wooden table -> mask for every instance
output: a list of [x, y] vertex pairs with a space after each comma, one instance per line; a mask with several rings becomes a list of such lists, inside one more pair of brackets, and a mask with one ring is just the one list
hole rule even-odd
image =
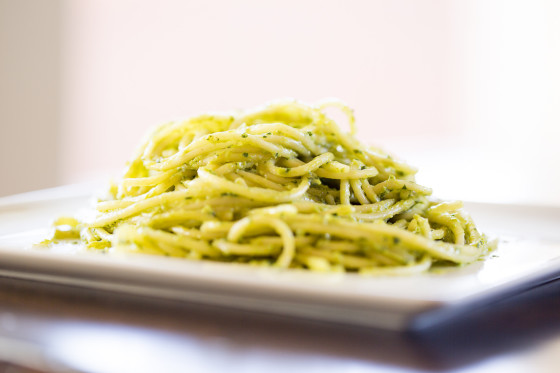
[[[478, 311], [468, 316], [421, 334], [401, 334], [192, 304], [159, 300], [27, 281], [2, 278], [0, 284], [0, 355], [6, 362], [0, 368], [2, 372], [70, 371], [87, 372], [257, 372], [444, 372], [557, 372], [560, 361], [560, 280]], [[8, 364], [9, 359], [13, 363], [28, 363], [33, 370]]]

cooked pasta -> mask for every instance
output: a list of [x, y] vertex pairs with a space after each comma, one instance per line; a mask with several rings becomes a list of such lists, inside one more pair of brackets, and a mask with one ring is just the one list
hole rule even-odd
[[[157, 127], [148, 135], [127, 166], [122, 178], [110, 186], [107, 197], [96, 202], [94, 218], [87, 220], [65, 218], [58, 222], [55, 239], [76, 236], [89, 248], [106, 252], [121, 251], [197, 259], [324, 271], [344, 271], [375, 275], [396, 275], [423, 272], [436, 265], [458, 265], [472, 262], [484, 256], [490, 250], [486, 237], [478, 232], [472, 219], [462, 208], [462, 202], [443, 202], [430, 198], [431, 190], [415, 182], [416, 169], [376, 148], [363, 145], [356, 137], [353, 111], [337, 101], [309, 105], [294, 101], [272, 103], [252, 111], [232, 114], [206, 114], [182, 121], [173, 121]], [[323, 109], [335, 105], [347, 116], [351, 131], [347, 134]]]

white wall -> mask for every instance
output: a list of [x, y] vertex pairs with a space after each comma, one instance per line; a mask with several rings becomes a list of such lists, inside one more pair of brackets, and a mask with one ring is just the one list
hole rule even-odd
[[63, 167], [65, 180], [73, 180], [77, 173], [121, 165], [147, 127], [178, 116], [195, 114], [209, 110], [225, 110], [254, 106], [275, 98], [292, 97], [310, 101], [335, 96], [347, 101], [356, 109], [362, 128], [372, 141], [391, 134], [394, 128], [404, 126], [408, 134], [449, 132], [448, 110], [447, 51], [451, 41], [448, 36], [448, 7], [446, 1], [334, 1], [330, 0], [150, 1], [106, 1], [70, 2], [67, 15], [66, 96]]
[[560, 2], [553, 0], [484, 0], [464, 1], [452, 1], [449, 17], [452, 21], [449, 34], [454, 41], [450, 51], [453, 74], [449, 79], [456, 82], [448, 93], [454, 98], [451, 120], [461, 131], [449, 137], [426, 139], [431, 149], [421, 151], [398, 141], [394, 144], [423, 170], [419, 179], [435, 187], [435, 193], [449, 198], [460, 198], [490, 201], [548, 204], [560, 205], [560, 145], [560, 34]]
[[[310, 101], [329, 96], [338, 96], [355, 108], [362, 138], [403, 156], [421, 169], [418, 180], [433, 187], [441, 197], [524, 203], [560, 203], [560, 174], [557, 165], [560, 161], [560, 39], [560, 2], [552, 0], [351, 1], [317, 0], [162, 1], [94, 0], [52, 2], [3, 0], [3, 15], [16, 38], [3, 36], [2, 55], [9, 45], [28, 52], [11, 55], [12, 63], [0, 65], [2, 101], [9, 108], [0, 110], [2, 129], [2, 170], [10, 156], [29, 145], [43, 156], [16, 159], [0, 192], [37, 188], [54, 182], [51, 164], [57, 159], [58, 183], [73, 182], [118, 172], [146, 129], [159, 122], [204, 111], [249, 107], [274, 98], [290, 96]], [[37, 75], [22, 85], [10, 76], [29, 71]], [[57, 50], [62, 51], [59, 67], [62, 73], [59, 87], [56, 78]], [[6, 132], [14, 117], [21, 128], [18, 132]], [[33, 145], [23, 135], [37, 132]], [[33, 94], [9, 94], [22, 87]], [[46, 20], [31, 18], [41, 12], [47, 15]], [[33, 3], [33, 10], [25, 10], [21, 4]], [[30, 52], [41, 58], [26, 58]], [[57, 40], [57, 27], [63, 28]], [[32, 45], [42, 45], [38, 52]], [[60, 9], [62, 20], [56, 18]]]
[[58, 162], [59, 144], [60, 85], [60, 35], [59, 31], [61, 23], [60, 1], [0, 0], [0, 195], [4, 195], [52, 186], [60, 182]]

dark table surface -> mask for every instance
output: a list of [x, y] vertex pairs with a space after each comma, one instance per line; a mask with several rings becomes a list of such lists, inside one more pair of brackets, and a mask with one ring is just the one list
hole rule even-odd
[[447, 372], [557, 372], [560, 361], [560, 281], [555, 281], [459, 317], [435, 328], [416, 333], [396, 333], [187, 303], [169, 301], [20, 280], [0, 278], [0, 361], [0, 372], [76, 371], [81, 372], [250, 372]]

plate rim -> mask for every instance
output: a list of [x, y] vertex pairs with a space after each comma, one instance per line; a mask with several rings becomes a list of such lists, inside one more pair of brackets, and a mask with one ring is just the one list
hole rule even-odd
[[[262, 305], [248, 302], [249, 308], [269, 312], [275, 311], [265, 302], [279, 298], [284, 305], [303, 304], [319, 306], [307, 313], [297, 309], [284, 309], [279, 313], [387, 329], [400, 330], [430, 327], [477, 304], [490, 302], [554, 279], [560, 277], [560, 254], [544, 272], [527, 274], [514, 280], [457, 300], [447, 301], [419, 299], [405, 299], [401, 297], [375, 296], [356, 293], [340, 296], [342, 292], [323, 289], [313, 295], [309, 287], [297, 287], [280, 282], [273, 285], [275, 281], [248, 282], [242, 277], [208, 275], [204, 271], [185, 273], [181, 277], [174, 273], [168, 273], [168, 279], [162, 283], [167, 286], [177, 279], [202, 282], [196, 285], [213, 286], [214, 297], [224, 297], [216, 289], [231, 281], [238, 294], [238, 301], [229, 300], [230, 306], [243, 308], [247, 294], [264, 294], [268, 291], [268, 298], [261, 300]], [[0, 276], [25, 278], [31, 280], [68, 284], [77, 278], [73, 271], [53, 271], [59, 265], [76, 266], [90, 271], [101, 270], [107, 272], [133, 268], [138, 273], [163, 273], [163, 263], [172, 264], [173, 270], [179, 270], [177, 259], [151, 258], [162, 265], [148, 267], [146, 258], [134, 258], [135, 254], [124, 259], [100, 257], [96, 254], [73, 256], [62, 254], [2, 247], [1, 240], [8, 235], [0, 235]], [[19, 206], [30, 207], [75, 199], [85, 200], [92, 195], [91, 184], [72, 184], [63, 186], [19, 194], [0, 198], [0, 214], [9, 213]], [[560, 207], [535, 205], [495, 204], [480, 202], [466, 202], [465, 205], [504, 208], [534, 208], [560, 212]], [[180, 263], [181, 267], [189, 269], [207, 267], [231, 266], [231, 264], [189, 261]], [[147, 295], [151, 294], [157, 296], [165, 287], [153, 287], [139, 282]], [[204, 303], [213, 303], [212, 299], [202, 297], [199, 292], [185, 300], [197, 301], [197, 297]], [[82, 286], [94, 288], [96, 284], [81, 276]], [[133, 290], [113, 284], [113, 290], [143, 292], [138, 288]], [[99, 287], [111, 290], [111, 283], [104, 283], [98, 279]], [[220, 305], [228, 306], [228, 301], [213, 300]], [[35, 261], [26, 267], [25, 261]], [[179, 297], [175, 292], [167, 297]], [[269, 272], [270, 268], [257, 269]], [[342, 300], [349, 303], [337, 305]], [[378, 319], [370, 319], [367, 315], [374, 316]], [[323, 276], [314, 272], [313, 276]]]

